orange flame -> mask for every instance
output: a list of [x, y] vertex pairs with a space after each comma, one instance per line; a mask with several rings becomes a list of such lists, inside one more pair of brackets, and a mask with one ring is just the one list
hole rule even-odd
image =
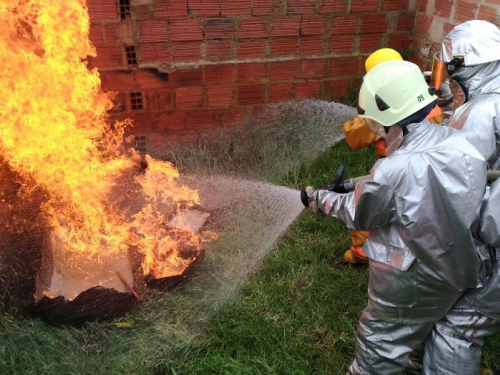
[[125, 123], [116, 123], [112, 132], [106, 120], [106, 113], [112, 106], [109, 94], [101, 92], [98, 70], [89, 70], [85, 61], [87, 56], [95, 56], [95, 50], [89, 39], [89, 18], [84, 0], [3, 0], [0, 6], [0, 96], [3, 102], [0, 108], [0, 152], [11, 168], [22, 175], [27, 176], [46, 191], [50, 197], [42, 206], [44, 215], [50, 222], [54, 234], [64, 245], [64, 256], [69, 260], [82, 263], [98, 261], [101, 256], [129, 250], [129, 246], [135, 246], [145, 259], [143, 269], [160, 277], [179, 272], [177, 247], [200, 242], [194, 233], [190, 238], [169, 238], [164, 223], [166, 216], [177, 210], [180, 205], [190, 206], [198, 202], [197, 192], [177, 184], [178, 172], [171, 164], [147, 158], [148, 168], [145, 173], [136, 177], [135, 182], [139, 187], [133, 199], [141, 198], [144, 203], [140, 212], [128, 212], [113, 204], [112, 194], [119, 188], [124, 176], [137, 169], [140, 156], [132, 150], [122, 150]]

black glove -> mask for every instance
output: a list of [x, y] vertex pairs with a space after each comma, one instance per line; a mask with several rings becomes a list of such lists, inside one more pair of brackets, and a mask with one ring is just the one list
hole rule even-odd
[[302, 204], [306, 207], [309, 207], [309, 197], [306, 190], [304, 189], [303, 189], [300, 196]]
[[305, 207], [310, 207], [313, 211], [317, 212], [317, 198], [318, 190], [310, 186], [309, 186], [302, 190], [301, 193], [301, 200]]

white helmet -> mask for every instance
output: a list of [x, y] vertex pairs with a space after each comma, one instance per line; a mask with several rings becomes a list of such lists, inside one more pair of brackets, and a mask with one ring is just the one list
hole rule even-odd
[[419, 111], [423, 108], [431, 104], [437, 98], [429, 92], [433, 92], [433, 88], [429, 88], [419, 68], [416, 64], [406, 61], [389, 61], [378, 65], [372, 69], [364, 76], [358, 99], [358, 105], [359, 117], [371, 119], [384, 126], [391, 126], [396, 124]]
[[500, 31], [498, 27], [489, 22], [481, 20], [470, 20], [456, 26], [444, 37], [441, 46], [440, 60], [448, 64], [456, 58], [458, 64], [464, 66], [472, 66], [500, 60]]

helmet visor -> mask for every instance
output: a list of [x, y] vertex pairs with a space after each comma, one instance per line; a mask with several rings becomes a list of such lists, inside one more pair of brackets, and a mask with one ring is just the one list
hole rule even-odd
[[439, 90], [441, 86], [445, 81], [449, 80], [449, 75], [447, 69], [447, 64], [438, 58], [438, 52], [433, 56], [432, 67], [432, 71], [429, 85]]

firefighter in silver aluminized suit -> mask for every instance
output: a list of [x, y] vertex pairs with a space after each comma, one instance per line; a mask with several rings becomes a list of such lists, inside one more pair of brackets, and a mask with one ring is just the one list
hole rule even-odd
[[[440, 58], [444, 62], [450, 74], [451, 86], [454, 96], [455, 111], [450, 119], [449, 126], [460, 129], [488, 162], [490, 169], [500, 169], [500, 30], [494, 25], [485, 21], [474, 20], [458, 25], [443, 39]], [[491, 196], [486, 195], [482, 210], [480, 234], [482, 241], [496, 248], [491, 250], [491, 257], [485, 260], [485, 265], [490, 261], [493, 265], [493, 271], [485, 283], [484, 287], [468, 291], [441, 321], [437, 323], [426, 343], [423, 374], [449, 374], [478, 375], [480, 370], [481, 350], [485, 337], [490, 336], [500, 331], [500, 243], [498, 233], [500, 226], [500, 196], [498, 182], [491, 187]]]
[[356, 356], [347, 374], [402, 374], [408, 363], [409, 355], [427, 336], [436, 322], [443, 317], [467, 288], [475, 287], [482, 268], [472, 233], [478, 223], [481, 202], [486, 184], [486, 161], [458, 130], [431, 124], [426, 117], [435, 104], [436, 98], [424, 79], [418, 66], [406, 61], [390, 61], [377, 66], [364, 76], [358, 102], [360, 116], [370, 123], [386, 127], [387, 157], [376, 162], [368, 178], [357, 184], [355, 191], [344, 194], [309, 187], [301, 192], [302, 202], [316, 211], [342, 220], [350, 229], [371, 231], [363, 249], [369, 260], [368, 303], [361, 316], [356, 335]]

